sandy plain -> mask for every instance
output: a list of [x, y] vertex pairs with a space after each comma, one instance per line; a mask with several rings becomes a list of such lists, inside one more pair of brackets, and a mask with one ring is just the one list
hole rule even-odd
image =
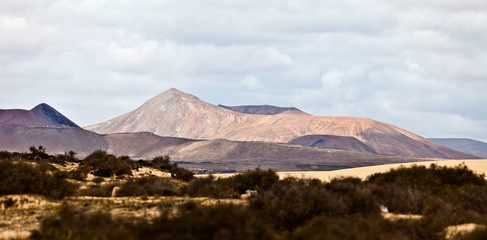
[[[307, 171], [285, 172], [278, 172], [280, 178], [290, 177], [303, 178], [310, 178], [319, 179], [324, 181], [328, 181], [334, 178], [345, 177], [357, 177], [365, 180], [369, 175], [380, 172], [385, 172], [391, 169], [397, 168], [402, 166], [406, 167], [414, 165], [430, 166], [431, 164], [435, 164], [438, 166], [448, 166], [450, 167], [465, 164], [470, 169], [479, 174], [487, 175], [487, 159], [465, 159], [463, 160], [444, 160], [421, 162], [417, 162], [394, 164], [379, 165], [373, 166], [353, 168], [330, 171]], [[214, 174], [215, 177], [229, 177], [235, 174]], [[208, 175], [196, 175], [199, 177], [203, 177]]]

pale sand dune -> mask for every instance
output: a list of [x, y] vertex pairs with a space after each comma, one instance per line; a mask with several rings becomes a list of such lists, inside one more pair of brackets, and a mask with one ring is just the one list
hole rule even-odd
[[[354, 168], [331, 171], [307, 171], [285, 172], [278, 172], [281, 179], [286, 177], [309, 178], [313, 178], [327, 181], [334, 178], [343, 177], [357, 177], [363, 179], [374, 173], [381, 172], [385, 172], [391, 169], [402, 166], [409, 167], [407, 166], [417, 165], [430, 166], [431, 164], [435, 164], [439, 166], [457, 166], [461, 164], [464, 164], [475, 172], [479, 174], [487, 175], [487, 159], [467, 159], [465, 160], [445, 160], [421, 162], [416, 162], [395, 164], [391, 164]], [[233, 176], [235, 174], [214, 174], [215, 177], [222, 178]], [[197, 175], [197, 177], [204, 177], [208, 175]]]
[[335, 178], [344, 176], [357, 177], [363, 179], [370, 175], [374, 173], [381, 172], [385, 172], [391, 169], [400, 167], [401, 166], [411, 166], [415, 164], [417, 165], [430, 166], [431, 164], [435, 164], [439, 166], [457, 166], [463, 163], [469, 168], [475, 172], [479, 174], [483, 174], [487, 175], [487, 159], [476, 159], [472, 160], [442, 160], [438, 161], [418, 162], [395, 164], [391, 164], [374, 166], [354, 168], [340, 170], [330, 171], [314, 171], [292, 172], [280, 172], [278, 173], [281, 178], [289, 177], [310, 178], [314, 178], [322, 180], [329, 180]]

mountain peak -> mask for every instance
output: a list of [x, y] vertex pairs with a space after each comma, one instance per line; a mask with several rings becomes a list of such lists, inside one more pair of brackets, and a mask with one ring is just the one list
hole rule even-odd
[[59, 125], [65, 127], [69, 127], [80, 128], [80, 127], [66, 117], [49, 105], [45, 103], [41, 103], [29, 111], [31, 112], [38, 116], [42, 118], [45, 118], [56, 125]]
[[57, 111], [49, 105], [45, 103], [40, 103], [42, 104], [39, 104], [30, 110], [31, 111], [35, 112], [38, 111]]
[[174, 101], [179, 100], [199, 100], [196, 96], [183, 92], [175, 88], [171, 88], [159, 94], [152, 98], [148, 101], [146, 102], [157, 101], [165, 101], [170, 100]]

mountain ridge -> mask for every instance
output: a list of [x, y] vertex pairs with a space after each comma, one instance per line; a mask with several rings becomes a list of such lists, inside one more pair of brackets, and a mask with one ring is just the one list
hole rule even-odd
[[431, 140], [435, 142], [448, 147], [455, 150], [463, 152], [470, 155], [477, 156], [483, 158], [487, 158], [487, 143], [485, 142], [467, 138], [428, 138]]
[[325, 135], [348, 136], [356, 138], [380, 154], [405, 155], [419, 157], [462, 158], [471, 158], [472, 156], [453, 150], [414, 134], [399, 127], [365, 118], [351, 117], [332, 117], [316, 116], [288, 111], [272, 115], [261, 115], [240, 113], [202, 101], [194, 96], [172, 88], [155, 96], [134, 110], [102, 123], [85, 127], [85, 129], [103, 134], [129, 132], [151, 132], [157, 135], [195, 139], [225, 139], [235, 141], [252, 141], [286, 143], [297, 137], [308, 135]]
[[248, 114], [267, 115], [273, 115], [285, 112], [290, 111], [297, 113], [308, 114], [294, 107], [280, 107], [269, 105], [247, 105], [231, 106], [227, 106], [219, 104], [218, 107], [222, 107], [236, 112]]

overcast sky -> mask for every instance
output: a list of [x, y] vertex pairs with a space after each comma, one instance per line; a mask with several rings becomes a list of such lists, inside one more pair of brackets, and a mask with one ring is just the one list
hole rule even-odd
[[192, 94], [209, 103], [229, 105], [266, 104], [297, 107], [314, 115], [364, 117], [393, 124], [425, 137], [465, 137], [487, 141], [487, 2], [483, 0], [362, 0], [349, 1], [297, 0], [241, 0], [105, 1], [62, 1], [48, 0], [26, 1], [0, 0], [0, 109], [17, 108], [30, 109], [42, 102], [49, 104], [81, 126], [99, 123], [132, 110], [153, 96], [172, 87]]

